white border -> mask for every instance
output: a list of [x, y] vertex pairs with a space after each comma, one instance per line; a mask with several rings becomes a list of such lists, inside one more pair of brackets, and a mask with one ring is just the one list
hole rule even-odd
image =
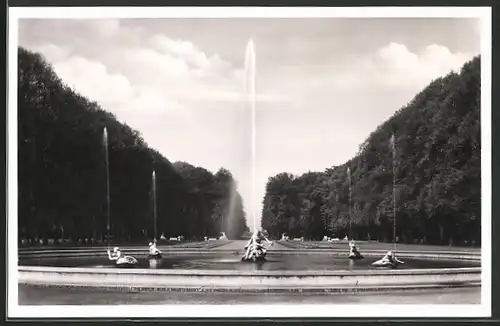
[[[399, 317], [491, 317], [491, 8], [483, 7], [411, 7], [407, 8], [395, 7], [308, 8], [204, 7], [134, 8], [126, 7], [32, 8], [10, 8], [8, 13], [9, 69], [8, 143], [8, 236], [8, 293], [7, 317], [58, 317], [62, 318], [111, 317], [256, 317]], [[482, 198], [482, 277], [481, 304], [475, 305], [363, 305], [359, 304], [333, 305], [255, 305], [249, 310], [247, 305], [205, 305], [204, 309], [195, 309], [196, 305], [166, 305], [159, 309], [154, 306], [143, 305], [113, 306], [22, 306], [18, 305], [17, 264], [17, 196], [17, 67], [18, 19], [23, 18], [170, 18], [284, 18], [301, 17], [305, 18], [354, 17], [406, 18], [415, 17], [465, 17], [481, 19], [481, 138]]]

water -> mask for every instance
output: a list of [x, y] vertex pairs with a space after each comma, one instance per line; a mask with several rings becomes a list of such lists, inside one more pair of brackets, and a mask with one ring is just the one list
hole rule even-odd
[[109, 157], [108, 140], [108, 136], [107, 129], [108, 128], [104, 127], [103, 134], [103, 142], [105, 153], [106, 176], [106, 194], [107, 216], [107, 235], [109, 238], [110, 234], [110, 188], [109, 167]]
[[351, 186], [352, 181], [351, 176], [351, 171], [349, 166], [347, 169], [348, 180], [349, 196], [349, 235], [348, 233], [349, 240], [352, 240], [352, 230], [351, 232], [352, 226], [352, 184]]
[[157, 231], [157, 225], [156, 206], [156, 177], [155, 170], [153, 170], [152, 175], [152, 182], [153, 202], [153, 211], [154, 227], [154, 231], [153, 237], [154, 241], [156, 241]]
[[233, 230], [235, 222], [235, 217], [236, 217], [235, 213], [236, 195], [237, 195], [236, 182], [233, 180], [231, 183], [230, 196], [229, 205], [227, 213], [227, 222], [225, 226], [226, 228], [226, 235], [231, 231], [229, 230]]
[[[264, 263], [255, 263], [241, 262], [241, 255], [223, 253], [225, 254], [191, 254], [179, 256], [175, 255], [165, 257], [160, 260], [150, 260], [145, 256], [135, 256], [139, 262], [138, 268], [153, 269], [193, 269], [246, 271], [262, 270], [277, 271], [293, 271], [324, 270], [328, 271], [341, 270], [370, 270], [381, 269], [370, 266], [378, 257], [368, 257], [362, 260], [354, 261], [345, 257], [323, 254], [286, 255], [270, 254]], [[54, 258], [34, 259], [20, 259], [19, 265], [36, 266], [103, 268], [111, 268], [115, 267], [114, 263], [108, 260], [106, 256], [96, 257]], [[405, 264], [398, 267], [398, 269], [455, 268], [464, 267], [480, 267], [480, 262], [472, 261], [446, 260], [404, 259]]]
[[246, 50], [245, 59], [245, 90], [246, 100], [249, 102], [251, 111], [251, 168], [251, 200], [253, 228], [257, 230], [256, 215], [256, 209], [257, 207], [255, 186], [256, 174], [256, 128], [255, 123], [256, 119], [255, 94], [256, 64], [255, 47], [253, 41], [249, 40]]

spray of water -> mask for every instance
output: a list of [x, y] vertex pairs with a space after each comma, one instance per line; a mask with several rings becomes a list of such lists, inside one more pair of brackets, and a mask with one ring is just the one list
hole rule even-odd
[[255, 82], [256, 68], [255, 47], [252, 39], [250, 39], [247, 45], [245, 59], [245, 94], [247, 102], [250, 106], [251, 114], [251, 178], [250, 182], [251, 184], [251, 208], [253, 225], [253, 229], [257, 231], [256, 214], [256, 210], [257, 205], [256, 200], [256, 188], [255, 184], [256, 174], [256, 141], [255, 122], [256, 118], [255, 113]]
[[226, 235], [229, 236], [230, 232], [236, 227], [235, 222], [236, 222], [235, 218], [236, 218], [235, 210], [236, 202], [236, 193], [237, 195], [236, 182], [232, 180], [230, 188], [230, 196], [229, 205], [227, 211], [227, 217], [226, 230]]
[[153, 203], [153, 218], [154, 222], [153, 235], [154, 242], [156, 242], [157, 228], [156, 201], [156, 177], [155, 170], [153, 170], [152, 175], [152, 183]]
[[108, 137], [107, 129], [108, 128], [104, 127], [103, 134], [103, 142], [105, 153], [106, 176], [106, 193], [107, 215], [107, 243], [109, 249], [110, 233], [110, 188], [109, 167], [109, 158]]

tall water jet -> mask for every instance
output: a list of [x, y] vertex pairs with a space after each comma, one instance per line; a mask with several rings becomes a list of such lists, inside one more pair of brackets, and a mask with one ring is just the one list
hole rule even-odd
[[108, 128], [104, 127], [103, 136], [103, 143], [105, 154], [106, 176], [106, 189], [107, 211], [107, 242], [109, 248], [110, 234], [110, 190], [109, 169], [109, 163], [108, 142], [108, 136], [107, 129]]
[[155, 170], [153, 170], [152, 175], [152, 185], [153, 205], [153, 219], [154, 223], [153, 238], [154, 242], [156, 242], [157, 226], [156, 204], [156, 179]]
[[256, 187], [255, 183], [256, 177], [256, 140], [255, 123], [256, 119], [255, 96], [255, 82], [256, 68], [255, 47], [252, 39], [250, 39], [247, 45], [245, 57], [245, 90], [246, 100], [250, 103], [251, 117], [251, 188], [251, 206], [253, 226], [254, 230], [257, 230], [256, 215], [256, 196], [255, 191]]

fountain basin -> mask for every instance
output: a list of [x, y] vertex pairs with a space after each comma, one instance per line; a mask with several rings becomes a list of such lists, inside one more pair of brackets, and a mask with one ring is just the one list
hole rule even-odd
[[138, 268], [127, 270], [116, 268], [107, 258], [102, 249], [70, 250], [54, 250], [35, 252], [24, 251], [19, 253], [19, 284], [65, 287], [88, 287], [145, 291], [157, 290], [172, 291], [228, 291], [251, 292], [328, 292], [400, 290], [450, 287], [481, 286], [481, 272], [480, 255], [476, 253], [446, 251], [418, 252], [398, 252], [398, 256], [406, 262], [397, 269], [376, 269], [370, 263], [380, 258], [385, 251], [381, 250], [363, 250], [364, 260], [354, 261], [347, 258], [348, 251], [342, 250], [270, 250], [267, 261], [262, 264], [244, 263], [240, 261], [242, 251], [227, 250], [185, 249], [164, 250], [164, 258], [160, 260], [148, 260], [144, 248], [125, 248], [123, 253], [134, 255], [139, 261]]

